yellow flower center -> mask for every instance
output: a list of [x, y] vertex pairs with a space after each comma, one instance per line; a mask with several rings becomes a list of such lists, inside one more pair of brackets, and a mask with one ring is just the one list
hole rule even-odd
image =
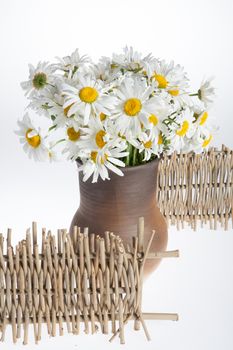
[[118, 67], [118, 65], [114, 63], [113, 63], [110, 65], [111, 69], [114, 69]]
[[98, 153], [97, 151], [92, 151], [91, 154], [91, 160], [96, 163], [96, 161]]
[[104, 121], [106, 118], [106, 114], [105, 114], [101, 112], [99, 116], [101, 121]]
[[105, 153], [103, 157], [102, 156], [100, 162], [101, 160], [101, 164], [104, 164], [107, 159], [108, 159], [108, 155]]
[[173, 89], [175, 90], [169, 90], [168, 93], [173, 96], [178, 96], [179, 94], [179, 90], [177, 89]]
[[208, 139], [207, 137], [206, 141], [205, 139], [202, 145], [203, 148], [207, 147], [211, 141], [213, 137], [211, 134]]
[[151, 148], [152, 144], [152, 141], [150, 140], [148, 141], [143, 143], [145, 148]]
[[163, 140], [162, 133], [160, 133], [158, 137], [158, 145], [159, 145], [163, 144]]
[[31, 147], [35, 148], [39, 147], [40, 143], [41, 143], [41, 139], [39, 135], [34, 135], [36, 136], [29, 137], [29, 134], [34, 130], [32, 129], [28, 129], [26, 133], [26, 139], [28, 143]]
[[[95, 164], [97, 160], [97, 158], [98, 152], [96, 151], [92, 151], [91, 154], [91, 159]], [[104, 164], [105, 160], [109, 159], [108, 158], [108, 156], [105, 152], [104, 157], [101, 157], [101, 164]]]
[[72, 127], [71, 127], [67, 129], [67, 133], [69, 140], [74, 141], [74, 142], [78, 140], [80, 137], [80, 131], [74, 131], [76, 130]]
[[153, 114], [152, 113], [149, 117], [149, 122], [153, 124], [155, 126], [158, 124], [159, 120], [157, 116]]
[[82, 101], [86, 103], [92, 103], [96, 101], [98, 97], [98, 92], [95, 88], [89, 87], [83, 87], [79, 92], [79, 96], [81, 100]]
[[189, 123], [186, 119], [182, 124], [181, 128], [176, 131], [176, 134], [181, 137], [185, 136], [189, 128]]
[[135, 116], [141, 111], [142, 105], [140, 100], [136, 98], [131, 98], [126, 101], [124, 105], [124, 112], [129, 116]]
[[153, 77], [158, 83], [158, 87], [162, 89], [166, 88], [168, 84], [168, 82], [165, 77], [165, 76], [158, 74], [155, 73], [153, 76]]
[[43, 72], [39, 72], [35, 74], [33, 78], [32, 83], [34, 87], [35, 88], [39, 90], [39, 89], [43, 89], [47, 83], [47, 77], [45, 73]]
[[208, 112], [205, 111], [201, 116], [200, 119], [199, 125], [203, 125], [206, 121], [208, 118]]
[[104, 141], [104, 137], [106, 134], [107, 133], [103, 130], [101, 130], [96, 134], [95, 139], [96, 143], [99, 148], [103, 148], [105, 146], [106, 142]]
[[65, 116], [68, 117], [68, 113], [73, 104], [72, 102], [72, 104], [63, 109], [64, 113]]

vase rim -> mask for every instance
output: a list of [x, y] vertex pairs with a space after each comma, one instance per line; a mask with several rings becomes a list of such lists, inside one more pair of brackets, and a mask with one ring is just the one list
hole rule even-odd
[[[140, 169], [144, 169], [148, 167], [152, 166], [156, 164], [160, 161], [161, 158], [157, 158], [159, 157], [156, 158], [151, 161], [149, 161], [145, 163], [132, 166], [133, 165], [128, 165], [124, 167], [120, 167], [120, 166], [118, 167], [124, 172], [132, 171]], [[80, 160], [77, 159], [76, 162], [79, 166], [80, 165], [82, 164]]]
[[120, 167], [122, 171], [131, 171], [135, 170], [142, 169], [152, 166], [158, 163], [160, 159], [161, 158], [156, 158], [151, 161], [149, 161], [145, 163], [132, 166], [133, 165], [128, 165], [124, 167]]

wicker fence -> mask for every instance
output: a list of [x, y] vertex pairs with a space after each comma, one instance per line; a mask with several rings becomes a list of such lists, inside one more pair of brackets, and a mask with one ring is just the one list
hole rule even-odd
[[210, 149], [208, 152], [198, 155], [192, 153], [179, 155], [175, 153], [170, 157], [165, 157], [161, 160], [160, 164], [157, 188], [157, 197], [160, 209], [163, 214], [171, 224], [176, 224], [178, 229], [183, 228], [185, 222], [189, 223], [191, 227], [195, 230], [199, 221], [202, 225], [208, 223], [211, 229], [217, 229], [218, 223], [227, 230], [229, 227], [229, 220], [231, 220], [231, 228], [233, 224], [233, 214], [232, 210], [233, 202], [233, 151], [222, 145], [222, 150]]
[[141, 308], [143, 271], [144, 263], [147, 258], [153, 259], [167, 257], [178, 257], [178, 251], [164, 252], [149, 254], [149, 250], [154, 234], [152, 233], [148, 246], [144, 250], [144, 221], [141, 217], [131, 246], [125, 247], [119, 236], [106, 232], [104, 239], [94, 234], [88, 234], [88, 228], [82, 234], [76, 226], [72, 237], [64, 230], [58, 230], [57, 238], [49, 232], [42, 230], [42, 242], [40, 250], [37, 240], [37, 228], [34, 222], [31, 233], [27, 231], [25, 240], [19, 242], [14, 250], [11, 244], [11, 230], [8, 230], [7, 238], [5, 244], [3, 235], [0, 235], [0, 337], [4, 342], [6, 327], [8, 323], [12, 329], [13, 342], [22, 337], [24, 345], [28, 343], [29, 324], [32, 324], [36, 344], [41, 339], [42, 323], [46, 323], [49, 336], [55, 336], [58, 330], [59, 335], [63, 335], [63, 327], [65, 323], [68, 333], [79, 334], [82, 327], [86, 334], [100, 331], [105, 334], [113, 333], [110, 342], [119, 334], [121, 344], [125, 342], [124, 327], [129, 320], [134, 320], [134, 327], [137, 331], [141, 325], [149, 341], [150, 337], [144, 319], [151, 319], [178, 320], [177, 314], [142, 313]]

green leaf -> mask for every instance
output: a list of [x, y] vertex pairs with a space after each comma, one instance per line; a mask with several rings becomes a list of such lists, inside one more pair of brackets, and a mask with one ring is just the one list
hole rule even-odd
[[55, 125], [51, 126], [48, 130], [49, 132], [56, 128], [57, 126], [58, 125]]

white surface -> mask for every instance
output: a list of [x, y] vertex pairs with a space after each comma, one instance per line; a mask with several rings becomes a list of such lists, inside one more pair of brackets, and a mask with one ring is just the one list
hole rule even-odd
[[[168, 60], [172, 59], [185, 66], [194, 88], [197, 88], [204, 75], [215, 75], [218, 98], [213, 108], [212, 112], [221, 128], [216, 145], [224, 142], [228, 147], [233, 147], [232, 132], [232, 79], [233, 43], [232, 0], [216, 1], [212, 0], [189, 2], [184, 0], [172, 1], [122, 1], [101, 0], [77, 1], [49, 1], [5, 0], [0, 3], [0, 39], [1, 44], [0, 73], [1, 81], [0, 90], [1, 112], [0, 145], [0, 232], [6, 232], [7, 227], [12, 226], [14, 233], [14, 241], [18, 241], [33, 219], [47, 228], [68, 227], [74, 212], [78, 205], [78, 190], [75, 165], [69, 163], [49, 164], [39, 164], [29, 161], [23, 152], [13, 131], [16, 127], [16, 119], [22, 115], [27, 102], [18, 84], [28, 76], [27, 62], [35, 64], [40, 60], [53, 60], [54, 56], [70, 54], [77, 46], [84, 53], [88, 53], [94, 58], [120, 50], [125, 44], [132, 45], [137, 49]], [[207, 350], [233, 350], [233, 237], [232, 230], [227, 232], [202, 229], [195, 233], [189, 230], [178, 232], [171, 227], [169, 241], [169, 249], [179, 248], [181, 252], [181, 259], [164, 260], [157, 272], [146, 283], [144, 289], [144, 310], [159, 312], [179, 312], [180, 322], [159, 321], [147, 322], [153, 342], [147, 343], [142, 332], [134, 333], [129, 325], [126, 329], [126, 349], [144, 347], [151, 349]], [[39, 346], [34, 345], [32, 334], [29, 348], [39, 350], [44, 348], [61, 349], [91, 348], [102, 349], [108, 348], [119, 349], [118, 339], [110, 345], [107, 337], [96, 335], [92, 337], [82, 335], [78, 337], [70, 335], [48, 339], [45, 331], [43, 339]], [[8, 327], [7, 342], [1, 345], [1, 350], [16, 348], [11, 341], [11, 331]], [[16, 349], [22, 348], [19, 341]]]

